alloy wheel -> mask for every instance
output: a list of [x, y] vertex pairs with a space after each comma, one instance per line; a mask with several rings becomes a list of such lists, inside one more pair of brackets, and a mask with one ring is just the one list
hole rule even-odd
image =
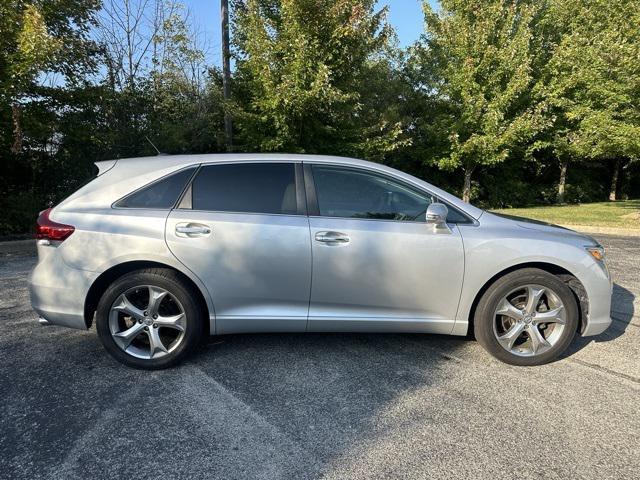
[[506, 350], [514, 355], [530, 357], [542, 354], [552, 348], [560, 339], [566, 323], [566, 311], [563, 303], [557, 293], [547, 287], [529, 284], [516, 288], [503, 297], [498, 303], [494, 313], [493, 322], [494, 334], [499, 344]]
[[184, 341], [187, 324], [185, 310], [177, 298], [168, 291], [158, 286], [146, 285], [140, 285], [129, 289], [117, 297], [110, 308], [109, 317], [109, 328], [112, 338], [119, 348], [136, 358], [147, 359], [156, 359], [164, 356], [174, 351]]

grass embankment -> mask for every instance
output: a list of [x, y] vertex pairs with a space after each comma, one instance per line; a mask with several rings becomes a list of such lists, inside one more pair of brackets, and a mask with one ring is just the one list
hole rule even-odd
[[640, 200], [626, 200], [628, 201], [606, 202], [572, 205], [506, 209], [494, 210], [498, 213], [534, 219], [560, 225], [575, 225], [631, 229], [640, 229]]

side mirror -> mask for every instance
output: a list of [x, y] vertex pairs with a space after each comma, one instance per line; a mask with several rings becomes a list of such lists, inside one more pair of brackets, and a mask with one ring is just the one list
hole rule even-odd
[[426, 213], [426, 223], [434, 226], [434, 229], [444, 229], [448, 230], [447, 223], [448, 210], [445, 204], [439, 203], [433, 203], [428, 206]]

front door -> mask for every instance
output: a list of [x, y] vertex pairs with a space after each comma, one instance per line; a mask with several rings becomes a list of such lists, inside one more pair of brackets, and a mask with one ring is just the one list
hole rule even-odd
[[304, 331], [306, 327], [311, 276], [311, 250], [308, 219], [305, 214], [300, 164], [275, 162], [204, 165], [198, 172], [179, 207], [170, 213], [166, 226], [166, 238], [169, 248], [180, 261], [196, 274], [209, 290], [215, 309], [216, 334], [229, 333], [271, 331]]
[[462, 240], [456, 224], [450, 224], [448, 230], [436, 231], [425, 222], [426, 207], [433, 201], [432, 196], [383, 174], [357, 168], [319, 164], [305, 165], [307, 183], [313, 183], [310, 225], [313, 258], [312, 281], [308, 331], [399, 331], [448, 333], [452, 330], [462, 286], [464, 259]]

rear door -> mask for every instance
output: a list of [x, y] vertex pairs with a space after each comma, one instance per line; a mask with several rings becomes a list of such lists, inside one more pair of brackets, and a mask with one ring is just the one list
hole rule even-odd
[[311, 277], [311, 251], [308, 217], [306, 217], [301, 164], [292, 162], [262, 162], [202, 165], [178, 207], [170, 213], [166, 227], [166, 238], [170, 249], [177, 258], [198, 276], [208, 289], [214, 303], [216, 322], [216, 333], [275, 331], [304, 331], [306, 327]]
[[308, 331], [402, 331], [450, 333], [453, 327], [462, 285], [464, 266], [463, 244], [457, 226], [451, 222], [448, 229], [436, 231], [424, 221], [426, 208], [433, 200], [432, 196], [384, 174], [360, 168], [320, 164], [309, 165], [305, 163], [305, 182], [312, 187], [308, 191], [313, 268]]

